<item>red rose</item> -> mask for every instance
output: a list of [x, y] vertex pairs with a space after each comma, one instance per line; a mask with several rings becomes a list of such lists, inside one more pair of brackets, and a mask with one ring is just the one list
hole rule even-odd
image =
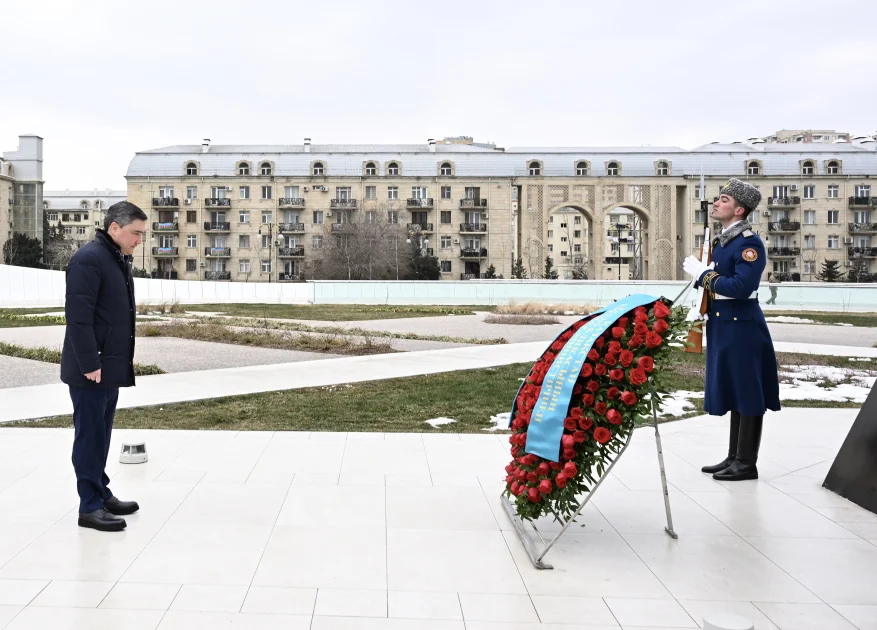
[[563, 467], [562, 466], [559, 462], [549, 462], [549, 466], [551, 470], [559, 470]]
[[639, 335], [635, 335], [631, 337], [628, 343], [628, 347], [632, 349], [638, 348], [643, 342], [643, 337]]
[[635, 368], [630, 371], [629, 375], [629, 379], [632, 384], [636, 386], [640, 386], [646, 382], [647, 378], [646, 372], [641, 368]]
[[510, 489], [512, 494], [515, 496], [519, 496], [520, 495], [522, 491], [521, 486], [517, 483], [513, 483]]
[[561, 444], [564, 449], [573, 448], [574, 446], [574, 441], [573, 436], [568, 434], [564, 434], [561, 440]]
[[653, 370], [654, 365], [654, 361], [653, 357], [648, 356], [644, 356], [639, 358], [637, 362], [638, 366], [646, 371], [646, 372], [651, 373]]
[[594, 432], [594, 437], [597, 442], [601, 444], [605, 444], [609, 442], [612, 437], [611, 432], [607, 428], [603, 427], [598, 427]]
[[648, 321], [648, 316], [644, 310], [642, 313], [638, 313], [636, 314], [634, 319], [635, 323], [646, 322]]
[[614, 387], [610, 387], [607, 391], [607, 397], [611, 400], [615, 399], [619, 394], [619, 390], [618, 388], [613, 386]]
[[656, 318], [663, 319], [670, 315], [670, 309], [661, 301], [656, 301], [654, 308], [654, 314]]
[[585, 394], [582, 398], [582, 404], [586, 406], [587, 407], [592, 407], [594, 403], [594, 396], [591, 394]]
[[585, 416], [583, 410], [579, 407], [574, 407], [570, 409], [569, 416], [577, 420], [578, 420]]
[[625, 328], [628, 326], [629, 322], [629, 318], [627, 317], [623, 317], [618, 320], [618, 326]]
[[549, 464], [546, 462], [542, 462], [537, 468], [537, 474], [540, 476], [546, 476], [549, 474], [550, 470]]
[[546, 479], [539, 482], [538, 490], [543, 494], [548, 494], [553, 491], [553, 486], [551, 480]]
[[574, 462], [568, 462], [563, 469], [563, 474], [570, 478], [575, 478], [577, 474], [577, 468]]
[[514, 458], [515, 457], [519, 456], [521, 452], [520, 448], [516, 446], [515, 446], [511, 448], [511, 454]]
[[611, 424], [618, 425], [622, 423], [622, 416], [616, 409], [612, 409], [607, 412], [607, 419]]
[[646, 315], [647, 313], [646, 308], [642, 306], [638, 306], [634, 311], [634, 315], [637, 316], [642, 315]]
[[571, 330], [567, 330], [567, 331], [563, 333], [560, 337], [561, 342], [565, 342], [572, 338], [572, 335], [573, 337], [575, 331]]
[[618, 360], [616, 355], [607, 353], [607, 354], [604, 358], [604, 363], [609, 366], [615, 366]]
[[636, 404], [638, 400], [636, 395], [630, 391], [625, 391], [621, 396], [621, 401], [630, 406]]
[[565, 449], [563, 452], [563, 458], [567, 460], [571, 460], [575, 459], [576, 455], [575, 450], [571, 448], [569, 449]]
[[607, 352], [617, 355], [621, 350], [621, 344], [617, 341], [614, 340], [609, 343]]
[[592, 348], [587, 354], [587, 358], [594, 362], [595, 362], [599, 360], [600, 356], [596, 349]]
[[595, 406], [595, 410], [599, 415], [603, 415], [606, 413], [607, 407], [606, 403], [604, 402], [598, 402]]
[[632, 363], [634, 359], [634, 354], [629, 350], [624, 350], [620, 352], [619, 360], [621, 365], [625, 367], [629, 367]]
[[506, 481], [507, 485], [508, 485], [514, 482], [515, 478], [514, 475], [509, 475], [506, 477]]
[[615, 381], [619, 381], [623, 380], [624, 376], [624, 371], [621, 369], [613, 369], [609, 375], [611, 380]]
[[595, 373], [599, 376], [603, 376], [607, 373], [607, 369], [605, 365], [601, 363], [596, 366], [595, 367]]
[[537, 488], [529, 488], [527, 493], [527, 497], [530, 502], [537, 503], [541, 501], [541, 494]]
[[520, 469], [515, 473], [515, 477], [522, 483], [527, 481], [527, 472], [521, 469]]
[[582, 377], [590, 377], [593, 373], [593, 369], [592, 365], [588, 363], [584, 363], [580, 373]]
[[586, 436], [584, 432], [582, 431], [576, 431], [573, 435], [574, 439], [576, 443], [582, 443], [586, 440]]
[[538, 461], [538, 457], [533, 454], [529, 454], [524, 457], [525, 461], [524, 463], [529, 466], [531, 466], [536, 465]]
[[590, 430], [593, 426], [593, 422], [590, 418], [586, 417], [579, 420], [579, 425], [582, 430], [586, 431]]
[[550, 347], [550, 349], [556, 353], [557, 353], [564, 347], [564, 343], [562, 341], [558, 340], [557, 339]]
[[600, 387], [599, 383], [596, 381], [592, 380], [587, 383], [587, 388], [590, 392], [595, 393], [599, 391]]
[[558, 488], [563, 489], [567, 485], [568, 477], [562, 473], [559, 473], [555, 479], [555, 483]]
[[638, 335], [645, 335], [648, 331], [648, 326], [643, 322], [637, 322], [634, 326], [634, 333]]
[[510, 463], [505, 467], [505, 471], [510, 474], [514, 472], [516, 468], [515, 464]]
[[577, 420], [571, 417], [567, 417], [564, 421], [564, 428], [569, 431], [574, 431], [577, 425]]
[[651, 331], [646, 334], [645, 341], [646, 347], [651, 349], [660, 346], [663, 340], [661, 336], [655, 332]]
[[534, 482], [538, 481], [538, 476], [536, 472], [528, 472], [526, 476], [526, 480], [529, 482]]
[[620, 327], [613, 327], [611, 330], [612, 335], [614, 339], [619, 339], [623, 337], [625, 332], [624, 328]]
[[670, 328], [666, 321], [662, 319], [657, 319], [653, 326], [653, 330], [655, 333], [662, 334], [666, 332]]
[[575, 322], [572, 326], [573, 331], [578, 331], [581, 327], [585, 325], [586, 321], [582, 320], [577, 322]]
[[577, 396], [581, 394], [583, 389], [581, 384], [577, 383], [574, 387], [572, 393], [572, 394]]
[[603, 347], [605, 342], [605, 339], [601, 336], [595, 340], [594, 345], [598, 349]]

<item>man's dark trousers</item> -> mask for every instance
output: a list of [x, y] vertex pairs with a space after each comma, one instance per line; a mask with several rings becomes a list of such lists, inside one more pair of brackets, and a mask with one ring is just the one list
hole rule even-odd
[[77, 479], [77, 488], [80, 499], [79, 513], [90, 513], [103, 507], [105, 501], [113, 496], [108, 487], [110, 481], [105, 471], [110, 445], [114, 416], [118, 399], [118, 387], [102, 388], [83, 388], [71, 386], [69, 388], [74, 410], [73, 414], [75, 431], [72, 460]]

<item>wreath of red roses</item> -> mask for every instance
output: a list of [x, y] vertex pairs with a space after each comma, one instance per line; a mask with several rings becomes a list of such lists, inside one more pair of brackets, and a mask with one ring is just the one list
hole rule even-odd
[[620, 450], [637, 423], [651, 416], [651, 407], [649, 378], [659, 400], [664, 393], [657, 367], [671, 348], [665, 341], [685, 331], [683, 309], [672, 310], [663, 298], [651, 304], [634, 309], [621, 317], [596, 339], [585, 360], [574, 388], [562, 435], [558, 461], [550, 461], [525, 452], [528, 427], [545, 377], [555, 358], [579, 328], [585, 325], [594, 315], [578, 321], [560, 335], [533, 366], [514, 402], [510, 438], [512, 460], [506, 468], [506, 494], [513, 497], [519, 517], [532, 520], [551, 513], [569, 519], [578, 505], [580, 496], [589, 490]]

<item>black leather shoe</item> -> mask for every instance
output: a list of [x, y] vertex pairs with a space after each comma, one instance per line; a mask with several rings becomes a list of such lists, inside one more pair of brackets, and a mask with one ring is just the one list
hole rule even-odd
[[139, 510], [139, 506], [137, 502], [131, 501], [122, 501], [115, 497], [111, 497], [110, 499], [104, 501], [104, 506], [111, 514], [119, 516], [133, 514]]
[[109, 532], [122, 531], [126, 526], [126, 521], [112, 514], [105, 508], [100, 509], [89, 513], [79, 513], [78, 524], [80, 527], [91, 528], [101, 531]]
[[735, 460], [729, 467], [717, 473], [713, 474], [713, 479], [723, 481], [732, 481], [753, 480], [758, 479], [758, 473], [756, 465], [751, 465]]

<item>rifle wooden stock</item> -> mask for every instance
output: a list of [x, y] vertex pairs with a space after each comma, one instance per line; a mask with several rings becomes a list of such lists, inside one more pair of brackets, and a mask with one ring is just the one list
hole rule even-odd
[[[707, 314], [709, 309], [709, 299], [708, 292], [701, 287], [700, 294], [701, 299], [698, 309], [701, 319], [693, 323], [689, 331], [686, 347], [684, 349], [685, 352], [703, 354], [703, 316]], [[701, 254], [701, 260], [706, 264], [711, 263], [711, 246], [707, 239], [709, 234], [707, 231]]]

